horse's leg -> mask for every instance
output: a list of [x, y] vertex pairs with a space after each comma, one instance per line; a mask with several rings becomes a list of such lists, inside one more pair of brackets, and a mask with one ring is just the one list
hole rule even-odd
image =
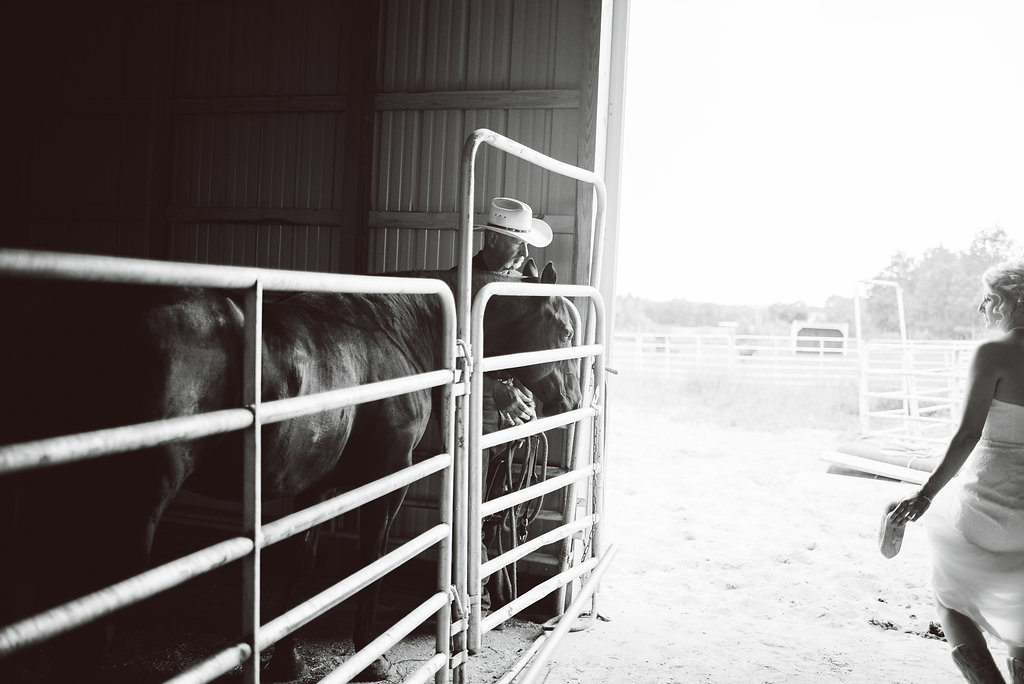
[[[363, 506], [360, 510], [360, 559], [363, 566], [375, 561], [385, 553], [391, 526], [405, 494], [404, 489]], [[308, 580], [314, 574], [319, 536], [314, 528], [282, 542], [281, 552], [286, 556], [286, 596], [284, 603], [286, 611], [307, 595]], [[290, 681], [307, 675], [310, 669], [297, 653], [298, 642], [293, 632], [276, 643], [265, 673], [268, 681]], [[373, 627], [380, 585], [379, 581], [370, 585], [359, 594], [353, 642], [357, 652], [377, 637]], [[386, 657], [380, 657], [357, 677], [355, 681], [379, 681], [388, 677], [391, 667]], [[314, 496], [301, 496], [296, 499], [296, 509], [304, 508], [323, 500], [324, 495]]]
[[[403, 488], [397, 491], [366, 504], [360, 508], [360, 560], [363, 567], [379, 559], [386, 553], [389, 535], [397, 512], [404, 499], [407, 488]], [[353, 636], [354, 650], [359, 651], [375, 639], [379, 634], [374, 625], [379, 594], [382, 581], [378, 580], [367, 586], [358, 596], [356, 618]], [[376, 681], [388, 679], [392, 666], [384, 654], [361, 673], [354, 681]]]
[[[315, 570], [319, 536], [318, 525], [302, 533], [295, 535], [281, 542], [279, 550], [283, 557], [286, 570], [284, 574], [285, 590], [282, 602], [283, 610], [290, 610], [309, 595], [308, 587], [309, 581]], [[265, 673], [268, 681], [288, 681], [304, 677], [309, 673], [309, 667], [297, 652], [298, 641], [293, 632], [276, 643]], [[325, 500], [332, 492], [322, 492], [301, 494], [295, 498], [294, 510], [301, 510]]]

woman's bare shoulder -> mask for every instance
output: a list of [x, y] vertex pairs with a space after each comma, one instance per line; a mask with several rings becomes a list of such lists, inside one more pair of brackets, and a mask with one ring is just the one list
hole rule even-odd
[[1018, 342], [1001, 337], [983, 342], [977, 347], [972, 362], [972, 369], [976, 378], [990, 376], [994, 379], [1001, 379], [1008, 375], [1024, 377], [1024, 347]]
[[1011, 335], [1004, 335], [999, 337], [987, 340], [979, 344], [975, 353], [978, 356], [997, 358], [1003, 356], [1012, 357], [1024, 354], [1024, 346], [1018, 339]]
[[[1009, 391], [1015, 395], [1013, 400], [1024, 399], [1024, 344], [1012, 336], [1003, 336], [991, 340], [987, 340], [979, 345], [976, 352], [973, 367], [976, 375], [992, 377], [999, 381], [1004, 392]], [[996, 397], [1002, 399], [1006, 397]]]

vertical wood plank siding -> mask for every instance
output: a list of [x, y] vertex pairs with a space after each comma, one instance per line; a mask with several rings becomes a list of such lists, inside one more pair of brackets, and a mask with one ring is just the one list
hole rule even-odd
[[[173, 127], [169, 199], [168, 257], [175, 260], [313, 270], [355, 270], [342, 245], [352, 240], [354, 220], [345, 221], [344, 168], [347, 119], [344, 97], [353, 81], [346, 67], [347, 38], [344, 3], [337, 0], [223, 0], [177, 4]], [[274, 216], [295, 216], [286, 223], [240, 221], [236, 209], [272, 210]], [[309, 225], [296, 210], [327, 210], [334, 223]], [[173, 218], [182, 214], [207, 220], [190, 221]]]
[[[516, 97], [518, 91], [562, 93], [582, 91], [589, 46], [579, 27], [588, 25], [586, 0], [433, 0], [383, 0], [378, 65], [378, 100], [392, 94], [409, 95], [403, 104], [392, 98], [377, 108], [374, 147], [375, 168], [370, 191], [372, 213], [369, 270], [375, 272], [407, 268], [448, 268], [456, 260], [449, 229], [454, 227], [462, 146], [469, 133], [478, 128], [489, 128], [567, 163], [579, 164], [581, 126], [579, 105], [550, 105]], [[577, 209], [577, 183], [483, 146], [477, 158], [475, 212], [485, 213], [491, 196], [512, 195], [527, 201], [538, 215], [575, 216]], [[550, 248], [530, 251], [539, 260], [553, 259], [566, 282], [586, 275], [577, 273], [575, 224], [555, 226], [556, 238]], [[405, 214], [451, 214], [452, 226], [403, 227]], [[452, 94], [477, 92], [501, 95], [501, 107], [487, 106], [487, 95], [471, 107], [454, 100]], [[416, 105], [435, 93], [442, 104]], [[454, 104], [444, 106], [445, 96]]]

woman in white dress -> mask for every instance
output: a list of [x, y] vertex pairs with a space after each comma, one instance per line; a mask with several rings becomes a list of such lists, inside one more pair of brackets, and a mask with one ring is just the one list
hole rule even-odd
[[983, 274], [984, 296], [979, 308], [989, 328], [1001, 334], [979, 345], [970, 367], [963, 417], [939, 465], [919, 491], [899, 502], [889, 518], [895, 526], [924, 517], [932, 553], [933, 573], [932, 580], [939, 620], [952, 650], [952, 658], [969, 683], [985, 684], [1005, 682], [986, 644], [982, 630], [1003, 641], [1008, 647], [1007, 663], [1013, 684], [1024, 684], [1024, 260], [999, 264]]

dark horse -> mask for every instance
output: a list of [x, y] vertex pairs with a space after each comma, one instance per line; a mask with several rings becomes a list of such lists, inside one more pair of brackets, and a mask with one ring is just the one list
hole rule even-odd
[[[231, 293], [212, 290], [3, 281], [5, 332], [0, 338], [0, 443], [7, 444], [50, 436], [241, 406], [242, 312]], [[0, 477], [0, 612], [0, 625], [142, 571], [148, 566], [155, 530], [165, 508], [181, 487], [232, 501], [241, 496], [241, 434], [232, 434], [171, 443], [152, 449]], [[268, 296], [264, 306], [262, 399], [268, 401], [399, 377], [444, 368], [438, 298], [425, 295], [296, 294]], [[408, 466], [432, 412], [432, 392], [418, 392], [265, 425], [262, 436], [263, 497], [295, 497], [295, 509], [312, 504], [330, 490], [358, 486]], [[494, 297], [485, 320], [486, 354], [495, 355], [572, 345], [573, 323], [567, 301], [559, 297]], [[549, 416], [576, 407], [581, 397], [575, 361], [534, 365], [513, 371], [537, 396]], [[389, 531], [405, 494], [403, 489], [362, 507], [360, 514], [360, 564], [376, 561], [386, 549]], [[358, 650], [375, 638], [374, 618], [379, 582], [359, 595], [353, 641]], [[82, 629], [73, 640], [80, 658], [99, 657], [108, 638], [102, 629]], [[290, 636], [276, 645], [272, 660], [284, 678], [298, 676], [294, 642]], [[364, 676], [381, 678], [390, 666], [382, 658]], [[499, 276], [474, 274], [475, 288]], [[454, 272], [418, 273], [453, 281]], [[546, 269], [542, 282], [554, 282], [553, 270]]]

